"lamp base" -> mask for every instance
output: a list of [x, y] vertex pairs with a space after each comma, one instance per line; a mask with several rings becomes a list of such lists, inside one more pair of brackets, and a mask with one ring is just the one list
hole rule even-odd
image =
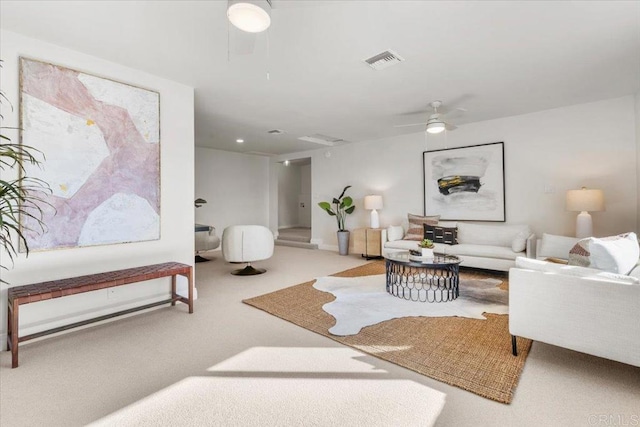
[[591, 237], [593, 235], [592, 226], [592, 218], [590, 214], [586, 211], [582, 211], [581, 213], [577, 215], [576, 224], [576, 237], [581, 238]]
[[370, 228], [375, 229], [379, 228], [380, 226], [379, 221], [379, 217], [378, 213], [376, 209], [374, 209], [371, 211], [370, 218]]

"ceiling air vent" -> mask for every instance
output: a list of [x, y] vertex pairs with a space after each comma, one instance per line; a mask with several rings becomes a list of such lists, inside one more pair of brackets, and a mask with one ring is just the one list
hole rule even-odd
[[320, 134], [312, 134], [314, 135], [299, 137], [298, 139], [300, 140], [329, 146], [333, 146], [335, 143], [345, 141], [342, 139], [336, 138]]
[[283, 134], [286, 133], [282, 130], [276, 129], [272, 129], [274, 130], [270, 130], [267, 132], [268, 134], [277, 135]]
[[380, 70], [397, 64], [405, 60], [396, 53], [390, 50], [387, 50], [372, 57], [364, 60], [370, 67], [376, 70]]
[[243, 153], [243, 154], [247, 154], [254, 155], [270, 157], [275, 156], [275, 154], [271, 153], [262, 152], [256, 151], [248, 151]]

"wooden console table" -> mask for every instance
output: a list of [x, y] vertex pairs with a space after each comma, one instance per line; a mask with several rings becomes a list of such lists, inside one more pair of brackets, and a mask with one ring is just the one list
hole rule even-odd
[[363, 254], [361, 255], [367, 259], [380, 258], [382, 257], [382, 229], [362, 228], [353, 230], [353, 246], [354, 252]]
[[[193, 313], [193, 281], [192, 266], [175, 262], [157, 264], [83, 276], [13, 287], [8, 289], [8, 331], [7, 338], [8, 346], [12, 353], [12, 368], [18, 367], [18, 346], [21, 342], [122, 315], [169, 303], [174, 306], [177, 301], [187, 304], [189, 308], [189, 313]], [[165, 277], [172, 277], [171, 295], [170, 299], [74, 323], [21, 337], [18, 334], [20, 305], [82, 293]], [[177, 274], [186, 277], [188, 281], [188, 298], [178, 295], [176, 291], [176, 280]]]

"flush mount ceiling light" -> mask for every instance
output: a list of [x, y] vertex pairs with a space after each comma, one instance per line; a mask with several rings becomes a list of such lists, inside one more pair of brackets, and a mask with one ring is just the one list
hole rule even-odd
[[244, 143], [244, 140], [242, 139], [237, 139], [236, 142], [239, 143]]
[[227, 15], [230, 22], [236, 27], [246, 32], [257, 33], [264, 31], [270, 26], [271, 20], [269, 13], [271, 9], [271, 4], [270, 0], [243, 0], [237, 1], [229, 0], [228, 3]]

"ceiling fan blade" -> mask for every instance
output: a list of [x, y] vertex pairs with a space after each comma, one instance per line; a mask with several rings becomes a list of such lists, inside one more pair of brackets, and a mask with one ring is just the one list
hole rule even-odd
[[405, 124], [401, 125], [394, 125], [394, 127], [399, 128], [404, 127], [417, 126], [421, 125], [425, 125], [428, 123], [424, 122], [422, 123]]
[[459, 117], [464, 113], [468, 111], [467, 109], [458, 107], [452, 110], [445, 114], [445, 115], [447, 118], [448, 119]]
[[467, 93], [454, 98], [447, 101], [443, 104], [446, 106], [448, 111], [452, 111], [456, 109], [460, 106], [465, 105], [466, 101], [470, 100], [470, 99], [474, 98], [474, 95]]
[[427, 115], [431, 113], [433, 109], [429, 106], [425, 106], [425, 107], [418, 110], [407, 111], [399, 114], [401, 116], [406, 116], [419, 115], [417, 114], [424, 115], [422, 116]]
[[447, 131], [451, 131], [457, 129], [457, 126], [445, 122], [445, 128]]

